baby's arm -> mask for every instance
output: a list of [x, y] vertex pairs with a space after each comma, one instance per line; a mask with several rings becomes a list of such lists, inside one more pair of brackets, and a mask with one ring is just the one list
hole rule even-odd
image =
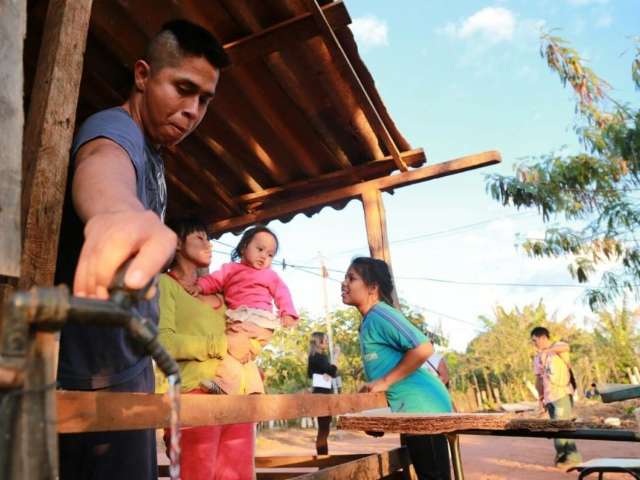
[[274, 273], [273, 289], [272, 293], [275, 305], [278, 309], [282, 325], [285, 327], [290, 327], [295, 325], [298, 321], [299, 317], [293, 303], [290, 292], [287, 286], [278, 275]]
[[203, 294], [207, 295], [211, 294], [220, 293], [223, 291], [224, 279], [224, 265], [222, 269], [214, 272], [203, 276], [198, 278], [196, 287], [195, 288], [195, 292], [189, 292], [195, 295], [199, 294]]

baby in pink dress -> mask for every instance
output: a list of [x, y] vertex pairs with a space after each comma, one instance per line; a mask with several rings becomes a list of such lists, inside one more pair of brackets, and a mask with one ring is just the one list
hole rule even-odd
[[[227, 339], [233, 340], [235, 344], [246, 345], [246, 358], [241, 358], [243, 349], [234, 351], [235, 356], [227, 355], [223, 358], [214, 378], [210, 381], [201, 382], [201, 386], [212, 393], [243, 394], [264, 393], [263, 382], [258, 368], [254, 360], [263, 346], [267, 344], [277, 328], [294, 326], [298, 319], [298, 315], [294, 307], [289, 290], [278, 274], [271, 269], [272, 260], [278, 249], [278, 240], [274, 233], [264, 226], [256, 226], [246, 231], [232, 254], [232, 262], [222, 265], [221, 270], [199, 278], [194, 294], [206, 294], [223, 293], [227, 307]], [[273, 313], [273, 303], [278, 309], [278, 315]]]

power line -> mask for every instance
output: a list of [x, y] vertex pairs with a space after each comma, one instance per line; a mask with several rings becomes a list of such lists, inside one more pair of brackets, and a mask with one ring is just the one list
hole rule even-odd
[[[458, 285], [479, 286], [516, 287], [549, 288], [578, 288], [582, 289], [589, 288], [597, 288], [592, 285], [558, 284], [527, 283], [521, 282], [495, 282], [467, 281], [437, 278], [431, 277], [405, 276], [394, 276], [395, 280], [424, 281], [438, 283]], [[312, 270], [321, 270], [321, 267], [304, 265], [290, 264], [283, 260], [281, 261], [274, 261], [273, 264], [285, 268], [291, 268], [322, 278], [322, 274]], [[327, 268], [326, 271], [335, 273], [346, 274], [346, 270], [332, 269]], [[341, 284], [341, 280], [328, 276], [327, 278], [332, 281]], [[220, 252], [223, 253], [231, 253], [229, 252]]]
[[421, 307], [424, 311], [443, 317], [448, 318], [455, 321], [467, 324], [473, 326], [479, 331], [481, 330], [479, 325], [476, 323], [466, 320], [447, 314], [430, 309], [429, 308]]
[[463, 281], [425, 277], [407, 277], [397, 276], [395, 278], [400, 280], [423, 281], [438, 283], [475, 286], [494, 286], [517, 287], [537, 287], [544, 288], [548, 287], [557, 288], [596, 288], [590, 285], [557, 284], [547, 284], [525, 283], [499, 282], [485, 282]]
[[[429, 238], [439, 238], [477, 228], [498, 221], [518, 217], [522, 218], [537, 215], [537, 212], [518, 212], [513, 214], [484, 220], [482, 221], [450, 228], [443, 230], [434, 232], [430, 232], [392, 241], [388, 242], [395, 245]], [[334, 257], [359, 251], [368, 248], [365, 246], [360, 247], [356, 247], [332, 253], [328, 257]]]

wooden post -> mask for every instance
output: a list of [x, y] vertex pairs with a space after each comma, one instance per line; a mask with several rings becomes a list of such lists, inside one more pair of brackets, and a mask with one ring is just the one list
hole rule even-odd
[[20, 1], [0, 0], [0, 52], [0, 127], [0, 205], [0, 275], [11, 277], [18, 277], [20, 273], [21, 230], [20, 226], [21, 210], [20, 192], [21, 184], [22, 133], [24, 121], [23, 104], [23, 72], [22, 63], [24, 39], [26, 31], [26, 2]]
[[[74, 128], [77, 103], [92, 2], [88, 0], [50, 0], [47, 14], [24, 138], [22, 207], [25, 220], [23, 249], [19, 288], [29, 288], [34, 285], [49, 285], [53, 284], [70, 149]], [[55, 380], [57, 356], [57, 337], [49, 332], [30, 335], [24, 389], [31, 392], [21, 397], [19, 419], [16, 429], [17, 458], [12, 467], [11, 478], [33, 480], [57, 478], [58, 470], [55, 393]]]
[[[392, 273], [392, 269], [384, 205], [380, 189], [371, 188], [363, 191], [361, 195], [364, 211], [368, 243], [371, 257], [383, 260], [386, 262]], [[395, 288], [392, 295], [393, 302], [396, 307], [399, 307], [399, 302]]]

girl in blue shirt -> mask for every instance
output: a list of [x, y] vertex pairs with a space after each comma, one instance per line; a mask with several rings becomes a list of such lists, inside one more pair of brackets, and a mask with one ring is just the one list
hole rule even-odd
[[[421, 331], [407, 320], [401, 312], [392, 306], [393, 282], [388, 265], [382, 260], [365, 257], [353, 259], [342, 284], [342, 303], [356, 307], [363, 317], [360, 329], [360, 346], [367, 383], [361, 390], [367, 392], [385, 392], [392, 412], [445, 413], [452, 411], [451, 399], [447, 390], [440, 380], [421, 367], [433, 351], [433, 346]], [[450, 467], [448, 446], [445, 435], [403, 435], [404, 442], [408, 448], [416, 472], [421, 480], [450, 480]]]

